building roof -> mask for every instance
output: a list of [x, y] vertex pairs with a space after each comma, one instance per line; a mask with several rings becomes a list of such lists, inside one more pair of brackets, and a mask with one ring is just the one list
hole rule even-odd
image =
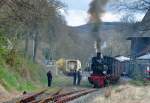
[[150, 9], [148, 9], [144, 17], [145, 18], [143, 18], [141, 23], [142, 23], [145, 24], [143, 23], [149, 24], [150, 22]]
[[131, 33], [129, 37], [150, 37], [150, 8], [146, 13], [144, 17], [141, 22], [139, 22], [135, 24], [136, 28], [133, 30], [132, 35]]
[[149, 53], [145, 55], [143, 55], [137, 58], [138, 59], [146, 60], [150, 60], [150, 53]]
[[144, 55], [148, 53], [150, 53], [150, 45], [148, 46], [142, 51], [138, 54], [137, 55], [138, 57]]
[[144, 38], [142, 39], [146, 38], [144, 39], [149, 38], [150, 40], [150, 36], [130, 36], [127, 38], [127, 40], [131, 40], [135, 38]]
[[[130, 34], [127, 35], [130, 35], [126, 38], [131, 37], [150, 37], [150, 30], [146, 30], [144, 30], [144, 31], [140, 29], [143, 27], [139, 26], [137, 28], [133, 30]], [[149, 24], [149, 29], [150, 29], [150, 25]]]
[[123, 56], [119, 56], [115, 58], [121, 62], [125, 61], [129, 61], [130, 59], [130, 58]]

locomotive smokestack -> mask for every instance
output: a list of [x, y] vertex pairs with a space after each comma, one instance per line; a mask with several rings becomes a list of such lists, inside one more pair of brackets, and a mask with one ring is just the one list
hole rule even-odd
[[101, 52], [100, 40], [99, 42], [98, 40], [94, 42], [94, 46], [96, 53]]
[[93, 25], [91, 32], [95, 39], [95, 45], [96, 53], [99, 52], [101, 52], [101, 39], [99, 34], [99, 30], [101, 22], [100, 16], [101, 18], [102, 14], [103, 12], [104, 14], [104, 8], [108, 1], [109, 0], [92, 0], [92, 1], [89, 6], [91, 7], [89, 8], [88, 12], [90, 16], [90, 21]]

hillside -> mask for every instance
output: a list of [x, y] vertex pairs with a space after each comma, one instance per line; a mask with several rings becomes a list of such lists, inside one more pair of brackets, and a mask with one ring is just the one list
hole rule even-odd
[[[95, 53], [94, 46], [95, 37], [92, 35], [90, 31], [92, 27], [92, 24], [88, 24], [84, 25], [76, 27], [66, 27], [66, 31], [64, 28], [61, 32], [60, 38], [58, 40], [56, 37], [56, 41], [58, 41], [55, 45], [53, 44], [52, 46], [55, 46], [56, 50], [56, 58], [78, 58], [83, 62], [85, 63], [88, 59], [90, 57]], [[133, 26], [134, 25], [130, 24], [115, 22], [104, 22], [106, 23], [102, 23], [100, 27], [100, 35], [102, 39], [103, 44], [103, 53], [106, 55], [110, 55], [115, 56], [120, 54], [121, 55], [127, 55], [129, 54], [129, 50], [130, 44], [126, 39], [129, 34], [132, 34], [133, 30], [132, 31]], [[65, 34], [64, 32], [65, 30]]]
[[34, 63], [29, 59], [26, 59], [20, 56], [17, 56], [13, 65], [13, 66], [8, 65], [10, 64], [5, 63], [5, 59], [2, 59], [4, 60], [0, 62], [1, 66], [0, 64], [0, 84], [4, 86], [7, 90], [11, 90], [10, 91], [14, 89], [19, 91], [26, 90], [33, 90], [37, 88], [36, 84], [39, 84], [39, 86], [45, 85], [46, 83], [46, 69], [44, 69], [44, 67], [38, 64]]

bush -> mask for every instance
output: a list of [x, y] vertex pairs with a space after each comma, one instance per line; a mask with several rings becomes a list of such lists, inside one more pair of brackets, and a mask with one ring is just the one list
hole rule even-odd
[[46, 84], [46, 72], [43, 68], [43, 67], [38, 64], [33, 63], [32, 61], [28, 59], [23, 56], [23, 53], [18, 52], [16, 45], [14, 47], [10, 47], [9, 40], [0, 30], [0, 84], [3, 85], [6, 89], [7, 90], [29, 91], [35, 90], [36, 88], [41, 87]]

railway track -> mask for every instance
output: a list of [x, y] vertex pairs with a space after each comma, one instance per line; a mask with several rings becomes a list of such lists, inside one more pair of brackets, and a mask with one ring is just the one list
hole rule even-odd
[[16, 103], [52, 103], [50, 102], [55, 103], [65, 103], [71, 101], [80, 97], [96, 91], [98, 90], [94, 89], [87, 89], [77, 90], [65, 93], [61, 93], [59, 92], [63, 89], [58, 90], [56, 93], [55, 93], [51, 95], [50, 94], [42, 97], [39, 97], [44, 94], [46, 90], [42, 90], [42, 91], [29, 96], [24, 97], [20, 100]]
[[46, 89], [45, 89], [41, 91], [40, 92], [28, 95], [23, 96], [21, 100], [16, 103], [26, 103], [36, 100], [36, 98], [44, 93], [46, 93], [44, 92], [48, 90]]

